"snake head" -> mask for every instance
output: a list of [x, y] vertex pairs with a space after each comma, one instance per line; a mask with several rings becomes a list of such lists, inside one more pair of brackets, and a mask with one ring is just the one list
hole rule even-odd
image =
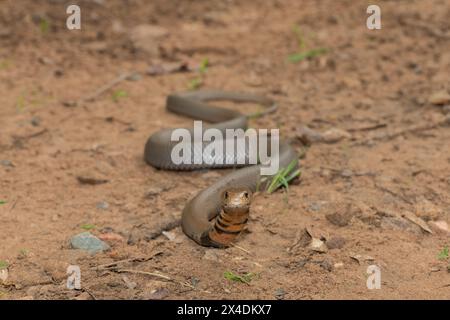
[[228, 189], [223, 192], [222, 201], [222, 207], [225, 212], [230, 213], [240, 213], [238, 212], [244, 213], [248, 211], [250, 207], [252, 197], [252, 193], [250, 189], [246, 188], [231, 188], [233, 189]]

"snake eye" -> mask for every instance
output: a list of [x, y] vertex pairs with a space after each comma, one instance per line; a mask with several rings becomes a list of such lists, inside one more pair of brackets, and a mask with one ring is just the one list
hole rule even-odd
[[229, 195], [227, 191], [225, 191], [224, 194], [224, 198], [225, 200], [228, 199]]
[[244, 192], [244, 195], [248, 200], [249, 196], [248, 192]]

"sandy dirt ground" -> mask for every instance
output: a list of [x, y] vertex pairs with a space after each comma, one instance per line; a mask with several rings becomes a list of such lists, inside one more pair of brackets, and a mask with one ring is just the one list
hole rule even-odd
[[[330, 0], [314, 1], [276, 0], [258, 1], [180, 0], [76, 1], [81, 8], [82, 30], [66, 29], [66, 1], [0, 0], [0, 279], [0, 299], [450, 299], [450, 280], [448, 251], [450, 214], [450, 101], [450, 4], [448, 0], [376, 1], [382, 11], [382, 30], [368, 30], [366, 25], [368, 1]], [[278, 112], [251, 121], [254, 128], [279, 128], [282, 136], [291, 140], [298, 152], [303, 153], [301, 178], [286, 191], [255, 195], [247, 230], [232, 247], [224, 250], [201, 247], [186, 237], [178, 226], [155, 238], [154, 231], [179, 219], [187, 200], [231, 170], [188, 172], [168, 172], [149, 167], [142, 158], [146, 138], [161, 128], [191, 126], [192, 120], [166, 112], [164, 107], [167, 94], [199, 87], [263, 93], [279, 102]], [[95, 254], [71, 248], [70, 238], [86, 230], [108, 244], [111, 249]], [[81, 290], [68, 290], [66, 270], [71, 264], [81, 267]], [[381, 270], [381, 289], [367, 289], [367, 267], [376, 264]], [[129, 72], [136, 72], [100, 94], [92, 95], [104, 85]], [[245, 278], [248, 284], [225, 278], [226, 271]], [[257, 106], [237, 106], [247, 112]], [[289, 61], [296, 52], [301, 61]]]

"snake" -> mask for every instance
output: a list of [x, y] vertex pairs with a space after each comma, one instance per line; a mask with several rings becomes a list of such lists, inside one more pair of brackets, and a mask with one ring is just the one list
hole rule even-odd
[[[249, 148], [239, 148], [230, 151], [225, 149], [222, 160], [231, 158], [235, 160], [243, 156], [246, 160], [243, 164], [236, 161], [204, 161], [200, 163], [174, 163], [171, 156], [173, 148], [179, 143], [190, 143], [189, 147], [193, 157], [202, 155], [202, 148], [209, 143], [204, 141], [201, 149], [190, 141], [173, 141], [171, 137], [176, 129], [166, 128], [153, 133], [147, 140], [144, 150], [144, 160], [148, 164], [160, 170], [188, 171], [215, 168], [235, 168], [232, 172], [223, 176], [189, 200], [182, 211], [181, 226], [184, 233], [198, 244], [203, 246], [226, 247], [242, 229], [244, 224], [248, 218], [248, 209], [251, 199], [251, 194], [263, 188], [268, 183], [270, 176], [261, 176], [261, 163], [249, 165]], [[261, 95], [239, 92], [216, 90], [198, 90], [192, 91], [168, 94], [166, 101], [166, 108], [169, 112], [210, 123], [203, 130], [212, 128], [220, 131], [225, 136], [227, 129], [238, 129], [247, 130], [249, 119], [277, 111], [277, 104], [271, 99]], [[263, 111], [250, 114], [244, 114], [238, 111], [213, 105], [210, 101], [230, 101], [236, 103], [255, 103], [264, 107]], [[293, 147], [287, 141], [279, 140], [279, 168], [285, 168], [293, 162], [298, 166], [298, 156]], [[227, 196], [237, 204], [242, 203], [245, 210], [234, 210], [228, 210], [224, 206]], [[236, 230], [227, 233], [227, 228], [220, 229], [216, 226], [225, 219], [231, 225], [238, 225]], [[194, 137], [194, 128], [184, 128]], [[244, 193], [248, 191], [248, 200], [242, 201]], [[231, 235], [231, 237], [220, 236], [219, 232]], [[237, 219], [237, 223], [232, 222]]]

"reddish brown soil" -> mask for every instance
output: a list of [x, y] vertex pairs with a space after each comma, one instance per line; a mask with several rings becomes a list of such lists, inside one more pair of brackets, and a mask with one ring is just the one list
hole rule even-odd
[[[0, 160], [4, 160], [0, 170], [0, 218], [0, 260], [8, 266], [9, 279], [0, 284], [0, 297], [4, 299], [153, 299], [226, 299], [381, 299], [450, 299], [449, 258], [438, 259], [438, 253], [450, 244], [448, 233], [433, 227], [433, 221], [450, 221], [450, 130], [442, 124], [447, 108], [430, 104], [427, 98], [441, 90], [450, 90], [450, 5], [447, 0], [377, 1], [382, 10], [382, 30], [366, 29], [367, 1], [240, 1], [180, 0], [78, 1], [82, 11], [82, 31], [70, 31], [65, 28], [66, 1], [22, 1], [0, 0]], [[192, 121], [164, 111], [165, 98], [170, 92], [187, 90], [189, 82], [198, 76], [197, 71], [153, 76], [145, 74], [150, 64], [185, 61], [193, 65], [208, 57], [210, 65], [204, 76], [203, 87], [263, 93], [279, 101], [279, 112], [253, 121], [253, 127], [280, 128], [282, 136], [292, 138], [299, 151], [304, 148], [298, 137], [301, 124], [320, 132], [335, 128], [348, 131], [351, 136], [334, 143], [312, 143], [302, 162], [302, 180], [289, 188], [289, 193], [259, 194], [254, 200], [248, 230], [233, 247], [223, 251], [196, 246], [178, 227], [171, 231], [177, 237], [172, 241], [163, 236], [147, 241], [141, 237], [165, 222], [178, 218], [187, 200], [225, 174], [226, 170], [184, 173], [159, 171], [143, 162], [143, 148], [148, 135], [164, 127], [188, 126]], [[112, 250], [92, 256], [69, 247], [69, 239], [91, 224], [95, 235], [111, 231], [118, 240], [108, 240]], [[344, 246], [320, 254], [300, 245], [290, 249], [306, 226], [318, 238], [344, 237]], [[153, 53], [136, 46], [129, 33], [136, 25], [153, 24], [164, 28], [168, 34], [154, 42], [145, 43]], [[298, 63], [287, 62], [287, 57], [298, 50], [298, 41], [292, 29], [297, 24], [303, 32], [307, 48], [327, 48], [329, 53]], [[142, 76], [134, 81], [125, 81], [91, 101], [72, 106], [66, 102], [84, 98], [125, 71], [138, 71]], [[148, 261], [122, 263], [119, 268], [165, 274], [171, 281], [149, 275], [94, 268], [101, 264], [146, 257]], [[82, 291], [66, 289], [66, 267], [79, 264], [82, 274]], [[371, 263], [381, 267], [381, 290], [366, 289], [366, 270]], [[224, 279], [224, 271], [257, 274], [248, 285]], [[109, 182], [97, 185], [84, 185], [76, 179], [80, 175], [99, 177]], [[350, 256], [370, 255], [374, 260], [358, 262]], [[431, 226], [431, 234], [409, 219]], [[105, 209], [98, 209], [97, 204], [103, 201], [110, 205]], [[131, 234], [134, 242], [126, 243]]]

